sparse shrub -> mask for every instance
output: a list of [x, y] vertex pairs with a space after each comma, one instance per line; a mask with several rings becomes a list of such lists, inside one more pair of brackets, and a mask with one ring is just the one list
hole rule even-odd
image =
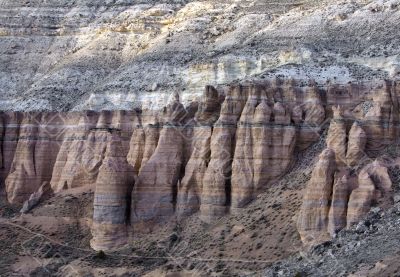
[[102, 260], [106, 259], [107, 256], [106, 255], [104, 251], [101, 250], [97, 252], [95, 256], [97, 258]]

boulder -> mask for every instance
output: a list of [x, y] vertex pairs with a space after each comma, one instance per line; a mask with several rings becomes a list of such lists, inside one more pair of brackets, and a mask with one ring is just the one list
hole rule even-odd
[[48, 182], [44, 182], [40, 188], [37, 191], [30, 195], [29, 199], [25, 201], [21, 210], [19, 211], [24, 214], [25, 214], [32, 210], [35, 206], [37, 206], [40, 202], [45, 196], [50, 194], [52, 190], [51, 189], [50, 185]]

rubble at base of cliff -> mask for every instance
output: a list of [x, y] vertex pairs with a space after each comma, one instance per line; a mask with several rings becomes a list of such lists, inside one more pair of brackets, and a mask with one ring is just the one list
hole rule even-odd
[[361, 276], [397, 276], [400, 272], [400, 262], [393, 262], [394, 257], [400, 258], [400, 252], [398, 248], [400, 241], [400, 193], [398, 190], [394, 197], [397, 202], [394, 206], [386, 210], [374, 207], [363, 220], [353, 226], [349, 229], [338, 232], [334, 238], [308, 249], [299, 249], [299, 253], [287, 259], [275, 263], [266, 269], [264, 273], [265, 277], [288, 276]]

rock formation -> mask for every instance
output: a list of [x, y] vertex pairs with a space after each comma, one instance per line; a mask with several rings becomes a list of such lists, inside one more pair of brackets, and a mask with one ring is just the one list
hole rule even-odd
[[180, 125], [184, 120], [186, 113], [184, 107], [179, 101], [179, 97], [177, 95], [164, 111], [165, 119], [165, 123], [161, 131], [157, 147], [149, 160], [141, 168], [136, 182], [132, 196], [132, 213], [131, 222], [135, 223], [153, 220], [160, 220], [173, 214], [175, 209], [177, 186], [180, 179], [183, 164], [184, 150], [184, 139]]
[[22, 208], [20, 212], [23, 213], [27, 213], [31, 210], [37, 205], [38, 205], [43, 198], [51, 193], [51, 188], [48, 182], [44, 182], [42, 186], [37, 191], [30, 195], [29, 199], [25, 201]]
[[347, 218], [347, 226], [351, 226], [353, 224], [357, 222], [368, 212], [372, 205], [375, 195], [375, 187], [373, 182], [370, 176], [366, 170], [362, 170], [358, 176], [358, 184], [357, 188], [352, 191], [350, 197], [348, 205]]
[[[290, 125], [290, 116], [284, 106], [279, 102], [275, 103], [273, 110], [268, 106], [264, 97], [260, 100], [260, 96], [253, 93], [249, 97], [242, 113], [236, 135], [236, 141], [235, 152], [232, 167], [232, 177], [231, 181], [232, 191], [232, 209], [244, 207], [248, 203], [255, 197], [259, 191], [266, 188], [270, 181], [279, 178], [288, 168], [292, 159], [296, 136], [296, 131], [294, 127]], [[271, 114], [274, 120], [271, 122]]]
[[209, 163], [203, 179], [203, 184], [201, 208], [201, 216], [202, 220], [209, 222], [218, 217], [224, 215], [230, 204], [230, 194], [231, 190], [230, 183], [230, 177], [232, 170], [231, 164], [233, 157], [234, 137], [236, 130], [236, 123], [243, 109], [245, 96], [241, 86], [237, 86], [228, 92], [222, 105], [219, 119], [214, 126], [210, 144], [211, 154]]
[[50, 181], [52, 187], [55, 192], [65, 189], [82, 186], [76, 182], [76, 172], [80, 171], [82, 157], [85, 150], [85, 146], [86, 140], [91, 131], [95, 128], [98, 117], [97, 113], [88, 111], [90, 112], [85, 112], [80, 115], [71, 116], [67, 122], [71, 127], [66, 131], [65, 138], [62, 142], [61, 147], [54, 166], [51, 182]]
[[[0, 117], [1, 157], [0, 176], [10, 202], [22, 203], [38, 192], [44, 183], [48, 182], [55, 193], [73, 188], [85, 186], [104, 186], [107, 176], [115, 176], [106, 167], [105, 160], [117, 158], [109, 154], [110, 143], [116, 139], [112, 135], [118, 132], [118, 155], [125, 157], [122, 170], [130, 171], [128, 177], [121, 173], [133, 189], [129, 188], [126, 197], [133, 202], [119, 203], [118, 208], [128, 204], [125, 222], [129, 221], [137, 227], [146, 226], [167, 220], [175, 215], [181, 218], [197, 212], [203, 221], [211, 222], [229, 212], [237, 212], [256, 197], [260, 192], [269, 187], [289, 170], [296, 152], [306, 148], [317, 140], [328, 119], [332, 117], [327, 136], [327, 150], [323, 154], [307, 187], [298, 223], [300, 232], [305, 242], [327, 237], [362, 218], [371, 205], [387, 206], [390, 202], [391, 183], [386, 166], [380, 162], [367, 164], [368, 151], [379, 149], [397, 134], [396, 124], [397, 92], [390, 83], [380, 89], [384, 95], [376, 96], [376, 104], [369, 109], [362, 109], [372, 96], [368, 93], [361, 94], [364, 85], [332, 86], [326, 91], [312, 81], [304, 87], [299, 87], [295, 80], [284, 81], [276, 79], [271, 81], [237, 84], [217, 89], [207, 85], [202, 100], [183, 107], [178, 94], [173, 95], [171, 103], [159, 111], [147, 108], [130, 111], [117, 111], [57, 113], [31, 113], [3, 112]], [[100, 231], [99, 236], [108, 236], [106, 231]], [[378, 124], [368, 126], [370, 120]], [[365, 172], [360, 171], [361, 160]], [[352, 105], [349, 99], [359, 101]], [[95, 220], [93, 231], [98, 227]], [[100, 202], [99, 207], [108, 205]]]
[[120, 248], [126, 245], [128, 238], [127, 228], [129, 205], [129, 194], [133, 187], [132, 178], [132, 168], [127, 162], [119, 132], [111, 130], [110, 139], [107, 145], [105, 157], [99, 169], [99, 173], [96, 182], [96, 187], [94, 201], [94, 210], [92, 228], [91, 228], [93, 237], [90, 243], [91, 247], [96, 250], [108, 250]]
[[203, 179], [207, 169], [210, 160], [211, 150], [210, 146], [211, 140], [211, 136], [213, 131], [212, 126], [218, 118], [220, 107], [218, 91], [214, 88], [209, 86], [206, 88], [204, 96], [202, 101], [195, 116], [195, 122], [192, 141], [192, 153], [186, 165], [184, 176], [178, 187], [177, 204], [177, 212], [179, 216], [186, 216], [196, 212], [200, 209], [203, 186]]
[[59, 128], [63, 128], [62, 124], [56, 114], [52, 113], [29, 113], [24, 115], [19, 132], [19, 138], [10, 170], [6, 180], [5, 179], [8, 200], [13, 203], [22, 203], [45, 182], [49, 182], [51, 178], [51, 174], [60, 146], [57, 140], [51, 136], [59, 134]]
[[334, 235], [338, 231], [346, 227], [347, 211], [350, 193], [351, 191], [350, 177], [348, 172], [344, 172], [342, 177], [337, 177], [336, 175], [335, 182], [333, 188], [331, 200], [331, 204], [328, 219], [329, 217], [327, 231], [328, 229], [329, 234]]
[[334, 151], [328, 148], [323, 151], [319, 157], [319, 160], [314, 169], [310, 180], [307, 185], [304, 195], [303, 203], [298, 217], [297, 228], [304, 243], [307, 243], [324, 240], [327, 236], [327, 232], [330, 204], [332, 192], [332, 188], [334, 183], [334, 175], [336, 168], [335, 155]]
[[[328, 147], [321, 155], [305, 191], [303, 203], [298, 220], [298, 229], [303, 242], [307, 244], [316, 244], [329, 238], [328, 234], [333, 235], [344, 227], [349, 227], [363, 218], [373, 205], [388, 206], [391, 201], [390, 194], [392, 183], [388, 173], [388, 168], [381, 162], [375, 161], [366, 165], [361, 169], [357, 168], [368, 160], [367, 142], [371, 136], [376, 143], [369, 145], [370, 149], [379, 149], [383, 143], [381, 123], [369, 125], [370, 115], [376, 113], [368, 111], [365, 116], [358, 119], [360, 123], [355, 120], [348, 134], [346, 124], [351, 118], [344, 119], [341, 107], [333, 107], [333, 118], [330, 125], [326, 142]], [[321, 163], [326, 164], [328, 153], [333, 153], [336, 165], [331, 167], [329, 172], [325, 166], [321, 174]], [[390, 129], [393, 125], [388, 124]]]
[[337, 166], [341, 167], [346, 165], [346, 160], [347, 140], [346, 127], [342, 113], [340, 107], [333, 107], [333, 111], [334, 115], [330, 125], [327, 140], [327, 147], [333, 150], [335, 154]]
[[367, 139], [366, 133], [365, 132], [361, 126], [356, 122], [354, 122], [349, 132], [346, 156], [346, 162], [348, 166], [354, 166], [359, 162], [361, 161], [364, 156], [365, 158], [365, 150]]

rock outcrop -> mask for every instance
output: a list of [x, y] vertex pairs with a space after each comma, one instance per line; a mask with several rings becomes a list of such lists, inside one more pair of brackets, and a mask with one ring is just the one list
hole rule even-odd
[[89, 135], [95, 127], [98, 119], [98, 113], [88, 111], [81, 114], [76, 114], [75, 116], [71, 116], [67, 121], [71, 128], [67, 129], [65, 138], [62, 142], [60, 150], [56, 160], [50, 184], [55, 192], [65, 189], [77, 187], [83, 185], [76, 181], [77, 172], [83, 172], [81, 164], [84, 151], [89, 152], [86, 149], [86, 141]]
[[[241, 116], [236, 134], [236, 141], [235, 152], [232, 167], [232, 177], [231, 182], [232, 190], [231, 209], [241, 208], [254, 199], [259, 191], [266, 188], [270, 181], [275, 180], [283, 174], [288, 168], [292, 160], [296, 139], [296, 130], [294, 126], [290, 124], [290, 117], [285, 107], [280, 102], [276, 102], [272, 110], [265, 101], [265, 96], [260, 102], [260, 96], [250, 94]], [[271, 122], [271, 115], [273, 119]]]
[[341, 167], [346, 165], [346, 160], [347, 140], [346, 127], [342, 113], [340, 107], [333, 107], [333, 112], [334, 114], [330, 124], [327, 140], [327, 147], [333, 150], [335, 154], [337, 166]]
[[203, 99], [194, 118], [194, 127], [192, 141], [192, 153], [186, 165], [184, 175], [178, 187], [177, 204], [177, 212], [180, 217], [189, 215], [196, 212], [200, 209], [203, 189], [203, 179], [210, 161], [211, 149], [211, 138], [213, 130], [212, 126], [218, 118], [221, 106], [219, 100], [219, 96], [218, 92], [215, 88], [208, 86], [205, 91]]
[[[373, 205], [387, 206], [391, 203], [390, 195], [392, 183], [388, 173], [388, 168], [381, 162], [375, 161], [366, 165], [360, 170], [359, 166], [368, 162], [368, 153], [367, 146], [370, 136], [374, 137], [374, 145], [370, 144], [369, 147], [375, 150], [381, 147], [384, 143], [382, 135], [382, 120], [378, 125], [375, 118], [372, 126], [368, 126], [370, 118], [368, 112], [358, 121], [354, 121], [348, 133], [347, 132], [348, 124], [351, 118], [344, 118], [343, 111], [340, 107], [333, 107], [333, 114], [326, 141], [328, 148], [322, 153], [313, 173], [304, 195], [303, 205], [298, 217], [298, 229], [304, 244], [315, 244], [330, 238], [328, 233], [332, 236], [342, 229], [350, 226], [362, 219], [368, 212]], [[326, 172], [320, 173], [321, 163], [326, 164], [327, 153], [332, 153], [336, 163], [329, 172], [330, 178], [326, 178]], [[388, 123], [389, 128], [395, 127]], [[369, 131], [364, 131], [365, 127]]]
[[37, 205], [39, 204], [42, 199], [46, 196], [51, 194], [51, 188], [49, 183], [48, 182], [44, 182], [40, 188], [37, 191], [30, 195], [29, 199], [25, 201], [21, 210], [19, 211], [24, 214], [29, 212], [31, 210]]
[[365, 150], [366, 146], [367, 138], [366, 134], [362, 127], [356, 122], [354, 122], [349, 132], [346, 156], [346, 161], [347, 165], [352, 167], [353, 166], [357, 165], [365, 156]]
[[350, 193], [352, 188], [351, 183], [350, 177], [348, 172], [344, 172], [342, 177], [336, 177], [332, 192], [330, 209], [328, 219], [328, 225], [327, 229], [330, 235], [332, 236], [342, 229], [346, 227], [347, 212]]
[[96, 250], [108, 250], [120, 248], [126, 245], [128, 239], [127, 226], [130, 205], [129, 196], [133, 186], [132, 168], [127, 162], [119, 132], [117, 131], [111, 131], [110, 135], [110, 139], [107, 144], [105, 156], [100, 167], [97, 179], [93, 206], [94, 206], [93, 220], [91, 229], [93, 237], [90, 243], [91, 247]]
[[45, 182], [49, 182], [52, 176], [51, 174], [60, 146], [58, 141], [52, 137], [60, 132], [59, 128], [63, 128], [62, 123], [57, 115], [53, 113], [29, 113], [24, 115], [19, 132], [19, 139], [9, 173], [5, 181], [8, 199], [11, 203], [22, 203]]
[[366, 165], [361, 171], [358, 176], [358, 183], [356, 188], [351, 193], [348, 205], [347, 220], [347, 226], [349, 227], [363, 218], [369, 211], [372, 205], [379, 205], [386, 208], [392, 202], [391, 198], [392, 182], [388, 173], [388, 168], [378, 161], [375, 161], [370, 164]]
[[185, 107], [179, 102], [179, 98], [177, 95], [173, 102], [172, 101], [164, 111], [165, 119], [165, 123], [161, 131], [157, 147], [149, 160], [141, 168], [136, 182], [132, 196], [132, 211], [131, 222], [136, 223], [141, 223], [151, 220], [155, 220], [159, 221], [166, 217], [173, 215], [176, 203], [176, 195], [178, 187], [178, 182], [181, 178], [184, 154], [184, 146], [185, 142], [181, 126], [186, 115]]
[[220, 217], [226, 213], [231, 201], [230, 196], [231, 189], [230, 182], [230, 178], [232, 170], [232, 165], [234, 141], [234, 137], [236, 130], [236, 123], [242, 111], [246, 97], [244, 92], [241, 86], [237, 86], [228, 92], [222, 105], [219, 119], [214, 126], [210, 144], [211, 154], [209, 163], [203, 179], [203, 184], [201, 208], [201, 216], [202, 220], [209, 222], [216, 218]]
[[[104, 161], [117, 158], [109, 154], [110, 143], [115, 140], [112, 134], [119, 133], [118, 156], [125, 157], [121, 171], [129, 171], [129, 178], [122, 174], [121, 178], [128, 178], [129, 188], [126, 196], [129, 201], [116, 205], [126, 210], [125, 227], [128, 221], [137, 227], [147, 227], [175, 216], [181, 218], [198, 212], [202, 221], [211, 222], [229, 212], [238, 212], [259, 194], [288, 172], [297, 152], [306, 148], [317, 139], [332, 117], [327, 138], [328, 150], [322, 156], [307, 187], [299, 220], [299, 230], [305, 242], [327, 237], [361, 219], [371, 205], [387, 206], [390, 202], [391, 182], [385, 165], [379, 162], [368, 165], [368, 151], [380, 149], [397, 134], [397, 92], [390, 82], [381, 88], [382, 96], [376, 96], [375, 103], [369, 107], [370, 92], [362, 93], [363, 85], [333, 86], [326, 90], [312, 82], [301, 88], [295, 80], [284, 81], [277, 79], [271, 81], [237, 84], [217, 89], [207, 85], [202, 100], [184, 107], [176, 93], [168, 106], [160, 110], [147, 108], [130, 111], [117, 111], [58, 113], [2, 113], [0, 118], [1, 162], [0, 176], [10, 202], [23, 203], [47, 181], [55, 193], [72, 188], [97, 185], [100, 189], [115, 173], [109, 173]], [[101, 231], [95, 221], [93, 232], [99, 228], [98, 237], [107, 236], [107, 231]], [[368, 126], [370, 120], [378, 124]], [[365, 181], [359, 176], [368, 176]], [[110, 239], [114, 231], [110, 231]]]
[[329, 148], [324, 150], [321, 154], [313, 172], [310, 180], [307, 185], [304, 195], [303, 203], [298, 217], [297, 228], [304, 243], [308, 243], [323, 240], [327, 238], [327, 231], [329, 220], [329, 211], [334, 181], [334, 176], [336, 168], [335, 156], [335, 152]]

